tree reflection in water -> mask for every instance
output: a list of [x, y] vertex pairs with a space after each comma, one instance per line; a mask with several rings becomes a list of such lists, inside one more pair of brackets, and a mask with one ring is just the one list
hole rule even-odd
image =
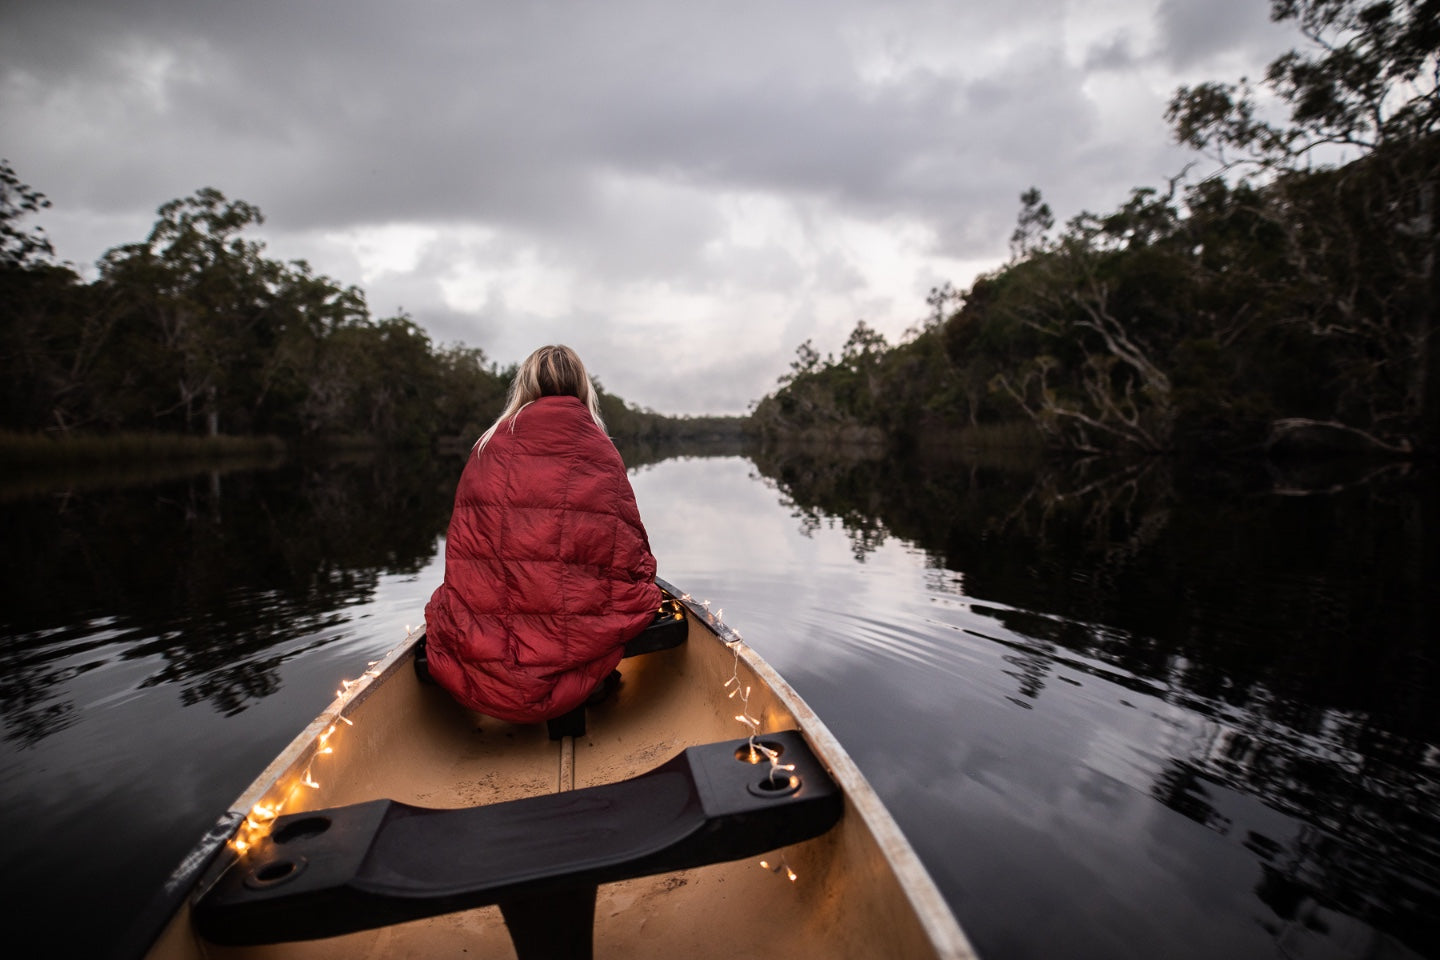
[[[990, 885], [1008, 897], [985, 932], [1002, 946], [1066, 943], [1074, 956], [1104, 956], [1144, 937], [1152, 908], [1195, 893], [1216, 899], [1167, 914], [1223, 928], [1216, 942], [1252, 942], [1258, 921], [1287, 956], [1308, 936], [1360, 956], [1376, 943], [1439, 957], [1440, 818], [1434, 645], [1436, 494], [1426, 477], [1380, 466], [1343, 478], [1261, 468], [1225, 475], [1169, 462], [1046, 464], [759, 454], [754, 460], [806, 532], [838, 525], [861, 563], [895, 539], [925, 552], [924, 593], [961, 597], [966, 616], [944, 623], [990, 646], [946, 668], [1000, 671], [966, 683], [965, 716], [1004, 726], [1015, 710], [990, 711], [994, 691], [1029, 709], [1015, 731], [975, 728], [957, 750], [924, 757], [926, 782], [899, 797], [915, 823], [944, 818], [943, 838], [969, 841], [966, 803], [982, 803], [979, 827], [1016, 827], [990, 852], [1025, 861], [1006, 841], [1040, 843], [1047, 852], [1014, 866], [979, 860], [954, 866], [950, 878]], [[461, 461], [378, 457], [195, 476], [137, 477], [131, 486], [72, 485], [53, 495], [0, 486], [9, 562], [0, 592], [0, 707], [13, 803], [48, 795], [10, 851], [11, 901], [37, 910], [60, 890], [91, 904], [97, 939], [130, 914], [126, 895], [160, 882], [193, 838], [316, 709], [303, 695], [286, 705], [280, 683], [323, 699], [358, 634], [372, 650], [388, 627], [355, 624], [356, 609], [377, 609], [376, 590], [431, 563], [448, 518]], [[1086, 848], [1140, 873], [1088, 899], [1073, 883], [1090, 875]], [[1053, 797], [1023, 794], [1035, 782], [1059, 791], [1115, 790], [1099, 815], [1053, 807]], [[1064, 931], [1010, 941], [1006, 933], [1033, 903], [1049, 903]], [[1091, 769], [1071, 749], [1091, 734], [1112, 735], [1109, 769]], [[897, 606], [865, 613], [900, 616], [899, 631], [938, 648], [946, 642]], [[1124, 807], [1158, 832], [1108, 835], [1111, 813]], [[115, 818], [133, 824], [123, 842], [106, 835], [100, 861], [86, 838]], [[1207, 884], [1191, 874], [1237, 862], [1254, 869]], [[149, 874], [115, 889], [119, 866], [144, 857]], [[817, 635], [855, 634], [855, 618], [818, 622]], [[431, 586], [416, 582], [397, 588], [408, 614]], [[698, 579], [738, 579], [722, 555]], [[756, 575], [767, 583], [744, 598], [762, 607], [778, 566]], [[870, 747], [916, 731], [888, 729], [877, 719]], [[236, 755], [192, 766], [194, 755], [223, 747]], [[983, 806], [997, 789], [1015, 821]], [[976, 771], [995, 778], [985, 789], [964, 793]], [[639, 449], [624, 452], [632, 467], [660, 454]], [[942, 703], [949, 674], [925, 688]], [[683, 513], [683, 491], [661, 516]], [[948, 713], [924, 731], [944, 736]], [[1065, 723], [1088, 729], [1066, 742]], [[854, 584], [848, 563], [834, 582]]]
[[459, 463], [386, 455], [341, 462], [300, 462], [265, 471], [212, 472], [126, 487], [61, 489], [38, 501], [26, 495], [0, 503], [12, 562], [0, 588], [0, 707], [6, 739], [32, 745], [64, 728], [75, 709], [64, 692], [75, 675], [115, 658], [159, 663], [138, 685], [176, 684], [184, 704], [207, 701], [223, 715], [233, 715], [279, 689], [279, 664], [333, 640], [346, 606], [368, 599], [383, 574], [416, 572], [432, 559], [449, 515]]
[[[1282, 947], [1298, 928], [1318, 929], [1360, 921], [1427, 955], [1440, 955], [1440, 841], [1440, 678], [1433, 645], [1437, 596], [1437, 494], [1433, 479], [1402, 465], [1291, 467], [1261, 464], [1225, 473], [1159, 459], [1125, 462], [1089, 461], [1032, 465], [926, 458], [781, 456], [760, 454], [759, 468], [787, 501], [805, 532], [827, 523], [843, 526], [858, 560], [893, 536], [917, 545], [945, 575], [937, 577], [1015, 635], [984, 638], [1005, 645], [1013, 703], [1030, 706], [1064, 670], [1082, 670], [1181, 707], [1177, 754], [1164, 763], [1150, 788], [1153, 799], [1249, 850], [1263, 871], [1255, 895], [1269, 910], [1265, 925]], [[1285, 815], [1292, 830], [1247, 826], [1238, 808], [1250, 800]]]

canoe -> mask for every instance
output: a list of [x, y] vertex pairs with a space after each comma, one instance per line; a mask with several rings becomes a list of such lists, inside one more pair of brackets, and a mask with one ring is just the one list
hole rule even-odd
[[924, 867], [850, 757], [800, 697], [716, 612], [661, 581], [667, 600], [653, 628], [627, 650], [618, 690], [558, 724], [513, 725], [467, 711], [423, 677], [423, 629], [364, 671], [261, 774], [174, 872], [121, 951], [158, 960], [198, 958], [345, 958], [598, 956], [620, 958], [733, 956], [971, 958], [974, 952]]

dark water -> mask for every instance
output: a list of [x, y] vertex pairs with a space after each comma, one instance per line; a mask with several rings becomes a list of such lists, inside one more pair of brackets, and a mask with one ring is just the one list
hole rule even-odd
[[[887, 801], [983, 957], [1440, 957], [1440, 671], [1436, 663], [1437, 505], [1433, 479], [1408, 471], [1209, 474], [1161, 463], [1016, 470], [961, 462], [762, 458], [676, 458], [642, 466], [631, 475], [664, 577], [713, 604], [815, 707]], [[349, 677], [401, 640], [439, 577], [438, 554], [458, 463], [384, 459], [108, 483], [103, 477], [0, 489], [6, 544], [0, 607], [0, 806], [9, 830], [0, 850], [0, 903], [12, 922], [75, 911], [75, 953], [102, 950], [217, 814]]]

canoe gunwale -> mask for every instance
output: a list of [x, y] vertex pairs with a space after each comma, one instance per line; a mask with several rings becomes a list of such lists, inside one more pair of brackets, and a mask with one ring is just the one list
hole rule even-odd
[[[937, 955], [948, 960], [975, 960], [976, 954], [933, 880], [874, 789], [832, 733], [786, 680], [730, 626], [665, 580], [657, 577], [655, 582], [682, 603], [694, 619], [740, 659], [770, 690], [792, 716], [816, 757], [839, 786], [852, 814], [863, 822], [862, 830], [868, 832]], [[327, 731], [372, 696], [398, 670], [409, 668], [415, 648], [425, 635], [424, 626], [413, 631], [343, 691], [277, 755], [237, 798], [174, 871], [144, 918], [146, 930], [134, 941], [138, 949], [131, 955], [143, 957], [187, 903], [205, 894], [236, 858], [228, 845], [256, 805], [285, 799], [280, 794], [313, 760]], [[169, 911], [156, 914], [163, 901]]]
[[241, 822], [258, 805], [264, 802], [289, 773], [303, 769], [316, 755], [321, 737], [367, 699], [396, 670], [408, 663], [415, 646], [425, 635], [424, 625], [410, 631], [405, 639], [393, 648], [345, 689], [281, 751], [238, 797], [226, 813], [226, 817], [238, 816]]
[[355, 707], [364, 702], [393, 671], [400, 668], [424, 634], [424, 626], [414, 630], [342, 692], [282, 750], [217, 819], [164, 881], [161, 889], [141, 911], [118, 942], [115, 957], [145, 957], [186, 901], [193, 901], [212, 886], [234, 858], [225, 856], [229, 845], [252, 810], [277, 788], [283, 778], [313, 758], [321, 735]]
[[930, 875], [875, 790], [833, 734], [787, 681], [734, 630], [705, 607], [658, 576], [655, 582], [674, 596], [709, 630], [733, 650], [771, 688], [778, 699], [792, 713], [815, 755], [821, 760], [862, 819], [879, 846], [940, 957], [958, 960], [975, 960], [976, 953]]

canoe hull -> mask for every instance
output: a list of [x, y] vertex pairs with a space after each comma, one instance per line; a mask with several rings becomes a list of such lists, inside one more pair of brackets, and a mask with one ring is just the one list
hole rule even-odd
[[[846, 795], [841, 823], [824, 835], [767, 856], [768, 870], [752, 858], [604, 885], [599, 889], [594, 934], [596, 957], [730, 957], [739, 955], [853, 957], [972, 957], [972, 950], [918, 859], [849, 757], [794, 691], [749, 647], [699, 605], [692, 605], [686, 644], [622, 661], [619, 693], [588, 711], [586, 735], [561, 742], [549, 741], [543, 725], [515, 726], [463, 710], [438, 689], [415, 680], [411, 641], [394, 650], [298, 737], [237, 802], [227, 817], [232, 822], [258, 805], [293, 813], [385, 797], [428, 808], [466, 807], [623, 780], [648, 771], [688, 747], [748, 735], [739, 713], [752, 717], [762, 732], [799, 728]], [[498, 908], [486, 907], [323, 940], [222, 949], [194, 936], [186, 900], [148, 953], [156, 960], [202, 957], [297, 958], [514, 957]], [[227, 848], [195, 886], [197, 896], [235, 856]]]

